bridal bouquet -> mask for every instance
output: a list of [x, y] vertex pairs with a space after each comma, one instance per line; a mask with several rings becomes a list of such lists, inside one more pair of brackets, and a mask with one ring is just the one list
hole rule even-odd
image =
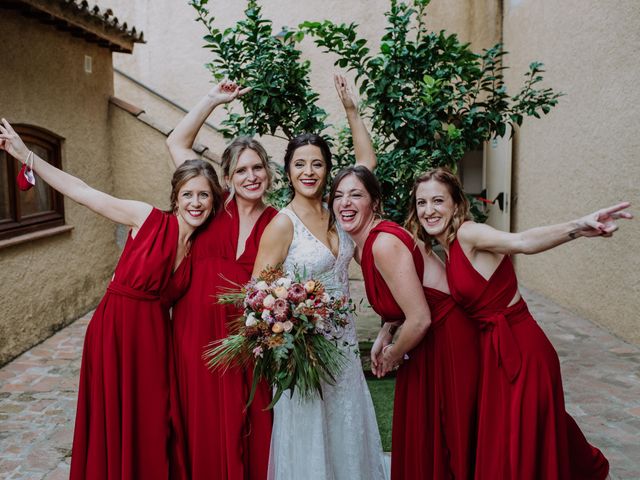
[[337, 298], [329, 294], [319, 279], [307, 278], [297, 273], [286, 273], [280, 268], [269, 268], [262, 272], [258, 278], [241, 287], [218, 296], [219, 303], [234, 304], [244, 309], [244, 313], [232, 328], [233, 334], [222, 340], [212, 343], [204, 355], [210, 368], [227, 368], [233, 365], [244, 365], [253, 362], [253, 381], [248, 404], [252, 402], [259, 381], [265, 379], [275, 390], [272, 401], [268, 408], [272, 408], [286, 390], [297, 390], [302, 398], [312, 397], [316, 394], [322, 395], [321, 382], [333, 383], [344, 366], [346, 358], [338, 346], [343, 329], [353, 308], [351, 301], [341, 296]]

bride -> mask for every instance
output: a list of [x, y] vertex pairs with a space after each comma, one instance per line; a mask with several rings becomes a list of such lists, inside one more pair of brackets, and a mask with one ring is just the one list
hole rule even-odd
[[[269, 466], [269, 480], [381, 480], [385, 478], [384, 464], [379, 433], [372, 402], [364, 377], [359, 359], [353, 347], [357, 342], [354, 322], [351, 318], [342, 339], [351, 346], [344, 349], [347, 364], [335, 384], [323, 386], [323, 398], [302, 401], [296, 394], [285, 393], [275, 406]], [[292, 271], [296, 268], [305, 268], [307, 276], [322, 278], [328, 288], [349, 295], [348, 266], [353, 256], [354, 244], [338, 225], [330, 221], [330, 213], [322, 201], [331, 168], [331, 153], [327, 144], [319, 135], [306, 133], [290, 140], [285, 154], [284, 164], [293, 193], [293, 199], [271, 222], [263, 234], [253, 272], [254, 277], [268, 266], [283, 264], [285, 271]], [[335, 74], [334, 83], [345, 108], [353, 138], [356, 163], [372, 170], [376, 164], [376, 158], [367, 130], [358, 114], [356, 104], [343, 76]]]

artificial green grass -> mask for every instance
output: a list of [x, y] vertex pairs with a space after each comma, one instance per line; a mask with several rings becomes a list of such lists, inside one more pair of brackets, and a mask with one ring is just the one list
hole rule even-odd
[[377, 421], [382, 442], [383, 450], [387, 452], [391, 451], [391, 433], [395, 382], [395, 378], [385, 378], [381, 379], [373, 378], [368, 378], [367, 381], [376, 413]]

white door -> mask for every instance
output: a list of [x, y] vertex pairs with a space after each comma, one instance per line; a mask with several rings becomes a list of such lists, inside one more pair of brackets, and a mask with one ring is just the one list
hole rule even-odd
[[508, 127], [504, 137], [497, 137], [485, 143], [484, 147], [483, 178], [483, 185], [486, 193], [485, 197], [494, 202], [488, 206], [488, 215], [487, 223], [495, 228], [505, 231], [510, 231], [512, 154], [512, 143], [510, 137], [511, 131]]

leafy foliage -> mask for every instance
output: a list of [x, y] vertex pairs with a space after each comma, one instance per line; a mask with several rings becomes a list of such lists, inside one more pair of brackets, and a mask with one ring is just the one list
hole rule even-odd
[[[355, 72], [360, 94], [363, 99], [363, 114], [369, 118], [375, 143], [379, 146], [377, 175], [382, 184], [386, 215], [397, 221], [403, 221], [413, 179], [420, 173], [438, 166], [448, 166], [455, 170], [458, 163], [466, 152], [480, 148], [483, 142], [494, 136], [503, 136], [508, 126], [521, 125], [525, 116], [539, 117], [556, 105], [559, 95], [549, 88], [539, 88], [543, 71], [541, 62], [530, 64], [522, 89], [512, 97], [508, 95], [504, 81], [502, 59], [506, 53], [500, 43], [476, 55], [452, 33], [428, 31], [425, 24], [425, 10], [431, 0], [415, 0], [411, 3], [391, 0], [390, 10], [385, 13], [388, 23], [376, 54], [372, 54], [366, 39], [358, 37], [358, 24], [336, 24], [328, 20], [321, 22], [305, 22], [299, 26], [302, 31], [313, 36], [317, 45], [338, 55], [335, 65]], [[353, 162], [352, 156], [338, 149], [337, 169]]]
[[321, 133], [325, 128], [326, 112], [317, 105], [318, 94], [311, 88], [309, 80], [310, 62], [301, 60], [299, 51], [295, 46], [296, 40], [293, 32], [288, 32], [280, 39], [273, 35], [272, 21], [263, 18], [261, 8], [255, 0], [248, 1], [244, 19], [231, 28], [221, 30], [215, 26], [215, 18], [207, 8], [208, 0], [191, 0], [191, 4], [197, 12], [197, 18], [209, 31], [204, 38], [206, 47], [214, 53], [214, 58], [208, 67], [218, 81], [227, 76], [242, 85], [252, 86], [252, 93], [240, 98], [245, 114], [230, 111], [224, 123], [223, 134], [228, 137], [243, 135], [278, 135], [282, 132], [288, 140], [303, 132]]
[[[274, 134], [281, 130], [288, 139], [303, 131], [318, 133], [325, 129], [326, 112], [315, 105], [318, 97], [309, 84], [309, 62], [301, 60], [295, 44], [309, 34], [323, 50], [337, 54], [336, 66], [355, 72], [362, 103], [362, 114], [369, 119], [378, 158], [377, 175], [383, 188], [385, 215], [398, 222], [404, 221], [408, 198], [414, 178], [420, 173], [437, 166], [448, 166], [455, 170], [464, 153], [477, 149], [492, 137], [505, 135], [508, 126], [522, 125], [525, 116], [540, 117], [556, 105], [560, 94], [540, 86], [544, 72], [542, 63], [531, 62], [521, 90], [512, 97], [507, 93], [503, 72], [505, 51], [500, 43], [478, 55], [453, 34], [429, 31], [424, 22], [430, 0], [390, 1], [390, 8], [385, 14], [388, 23], [377, 53], [373, 53], [366, 39], [359, 36], [357, 24], [336, 24], [328, 20], [302, 23], [297, 32], [288, 31], [281, 41], [273, 37], [271, 21], [264, 19], [256, 0], [249, 0], [244, 19], [231, 28], [221, 31], [213, 25], [214, 19], [206, 9], [207, 0], [191, 0], [201, 21], [208, 28], [207, 45], [217, 56], [209, 66], [217, 77], [226, 75], [244, 84], [253, 86], [253, 92], [241, 98], [245, 114], [231, 113], [225, 123], [227, 136], [241, 133]], [[350, 134], [346, 127], [338, 131], [334, 168], [338, 169], [354, 162]], [[276, 201], [287, 199], [286, 183], [281, 181], [279, 190], [271, 195]], [[475, 213], [483, 214], [476, 201]]]

